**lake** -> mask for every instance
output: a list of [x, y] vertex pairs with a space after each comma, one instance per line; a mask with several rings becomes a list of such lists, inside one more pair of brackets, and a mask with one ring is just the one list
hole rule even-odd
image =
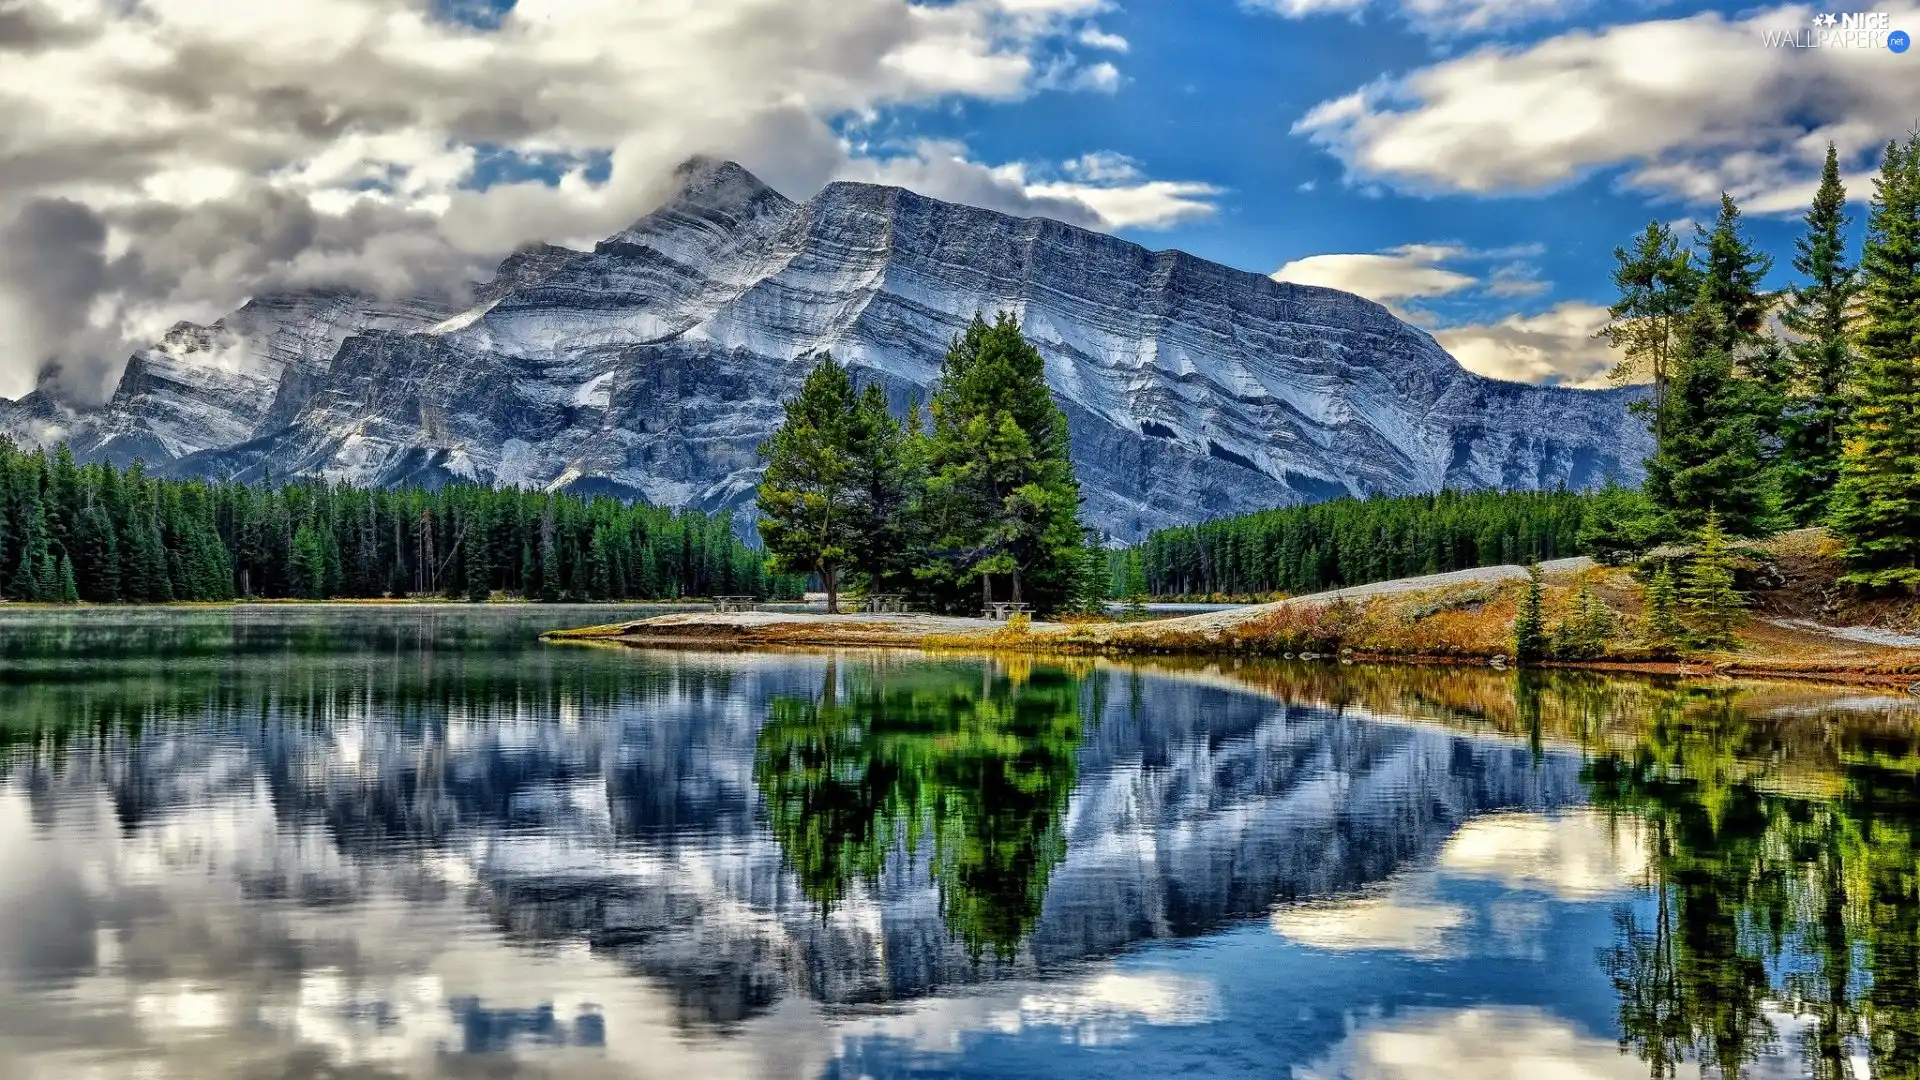
[[636, 615], [636, 609], [442, 606], [0, 614], [0, 1078], [526, 1077], [1293, 1077], [1299, 1079], [1920, 1076], [1920, 700], [1799, 685], [1624, 681], [1590, 675], [1284, 664], [1121, 664], [871, 653], [673, 653], [537, 643], [537, 630]]

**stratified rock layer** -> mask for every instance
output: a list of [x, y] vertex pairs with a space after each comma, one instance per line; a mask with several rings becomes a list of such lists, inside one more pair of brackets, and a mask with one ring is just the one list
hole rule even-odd
[[1067, 414], [1089, 522], [1113, 538], [1134, 539], [1157, 527], [1345, 494], [1408, 493], [1454, 488], [1592, 486], [1611, 478], [1634, 482], [1649, 448], [1645, 427], [1626, 410], [1633, 395], [1503, 383], [1466, 372], [1428, 335], [1350, 293], [1295, 285], [1043, 219], [1020, 219], [876, 185], [834, 183], [803, 204], [785, 198], [736, 165], [696, 159], [681, 168], [679, 192], [658, 210], [584, 253], [546, 247], [516, 253], [464, 312], [332, 294], [261, 298], [211, 328], [184, 325], [132, 359], [113, 402], [98, 412], [74, 412], [38, 394], [0, 406], [0, 430], [37, 443], [68, 437], [82, 458], [143, 459], [172, 473], [240, 477], [317, 475], [368, 485], [459, 481], [609, 491], [666, 506], [749, 507], [761, 467], [756, 453], [818, 352], [831, 350], [863, 379], [881, 382], [899, 407], [928, 391], [948, 342], [975, 313], [1014, 312], [1046, 357], [1048, 379]]

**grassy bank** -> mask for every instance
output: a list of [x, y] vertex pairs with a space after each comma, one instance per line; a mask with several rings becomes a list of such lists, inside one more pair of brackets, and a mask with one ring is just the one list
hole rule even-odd
[[[1524, 570], [1506, 567], [1386, 585], [1158, 621], [1006, 624], [926, 616], [690, 613], [551, 633], [550, 640], [608, 641], [639, 645], [889, 647], [1118, 656], [1249, 656], [1365, 660], [1460, 666], [1504, 663], [1513, 653], [1513, 627], [1527, 588]], [[1546, 662], [1554, 667], [1806, 678], [1907, 687], [1920, 677], [1920, 604], [1911, 599], [1867, 599], [1835, 585], [1839, 570], [1829, 539], [1814, 531], [1786, 535], [1753, 549], [1751, 609], [1732, 646], [1699, 650], [1650, 648], [1639, 629], [1644, 617], [1642, 583], [1631, 570], [1581, 563], [1562, 564], [1546, 576], [1542, 607], [1549, 627], [1569, 619], [1582, 592], [1603, 602], [1616, 628], [1589, 656]]]

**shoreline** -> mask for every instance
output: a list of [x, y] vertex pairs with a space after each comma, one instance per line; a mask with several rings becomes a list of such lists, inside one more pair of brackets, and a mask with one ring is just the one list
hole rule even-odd
[[1553, 660], [1523, 666], [1494, 662], [1494, 655], [1397, 652], [1349, 647], [1326, 652], [1280, 652], [1235, 647], [1246, 639], [1155, 632], [1162, 623], [1084, 624], [1035, 623], [1023, 629], [980, 620], [927, 616], [898, 616], [691, 612], [636, 621], [549, 631], [540, 636], [544, 641], [654, 649], [743, 650], [763, 651], [879, 648], [934, 653], [1017, 653], [1116, 660], [1176, 657], [1205, 660], [1255, 659], [1498, 670], [1563, 670], [1626, 675], [1797, 681], [1920, 693], [1920, 650], [1900, 650], [1904, 655], [1886, 662], [1840, 662], [1777, 652], [1708, 653], [1686, 658], [1611, 656], [1579, 661]]

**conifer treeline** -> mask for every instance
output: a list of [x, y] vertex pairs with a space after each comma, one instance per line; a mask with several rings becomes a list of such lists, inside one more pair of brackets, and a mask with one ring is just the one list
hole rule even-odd
[[731, 593], [799, 595], [802, 579], [768, 576], [762, 556], [735, 537], [729, 517], [627, 505], [617, 500], [479, 487], [372, 491], [313, 481], [269, 487], [150, 477], [138, 464], [124, 471], [102, 464], [76, 465], [68, 450], [27, 453], [0, 439], [0, 595], [10, 600], [54, 602], [220, 601], [247, 597], [308, 599], [437, 596], [484, 600], [495, 591], [542, 600], [660, 599]]
[[[1160, 596], [1284, 593], [1299, 594], [1377, 581], [1491, 565], [1547, 560], [1581, 553], [1579, 538], [1595, 495], [1557, 492], [1454, 492], [1404, 497], [1346, 498], [1310, 505], [1276, 509], [1156, 532], [1140, 547], [1120, 557], [1139, 561], [1148, 593]], [[1125, 581], [1131, 568], [1115, 572], [1116, 581]]]
[[[1718, 218], [1685, 245], [1657, 220], [1615, 254], [1618, 297], [1602, 335], [1623, 355], [1615, 378], [1652, 384], [1640, 407], [1656, 439], [1643, 491], [1611, 489], [1584, 503], [1577, 497], [1492, 496], [1485, 499], [1388, 500], [1271, 512], [1156, 534], [1139, 554], [1155, 593], [1296, 591], [1497, 562], [1520, 562], [1578, 551], [1625, 562], [1666, 541], [1700, 546], [1707, 531], [1754, 539], [1795, 526], [1829, 525], [1841, 540], [1847, 584], [1920, 593], [1920, 133], [1886, 147], [1869, 205], [1859, 263], [1848, 262], [1850, 216], [1837, 153], [1832, 146], [1792, 261], [1796, 281], [1780, 293], [1762, 287], [1773, 261], [1750, 241], [1735, 199], [1723, 194]], [[1585, 528], [1565, 524], [1585, 506]]]

